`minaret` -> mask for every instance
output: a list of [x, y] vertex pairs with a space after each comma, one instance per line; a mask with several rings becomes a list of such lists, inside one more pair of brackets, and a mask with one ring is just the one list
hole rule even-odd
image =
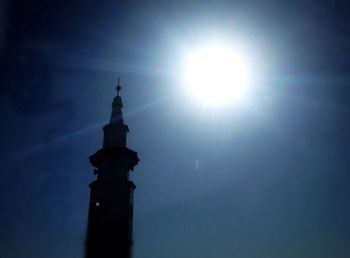
[[112, 103], [112, 112], [110, 122], [103, 127], [104, 132], [103, 147], [94, 154], [89, 157], [90, 162], [95, 169], [93, 174], [97, 175], [97, 179], [89, 185], [91, 189], [88, 220], [88, 224], [86, 244], [86, 258], [131, 258], [133, 213], [133, 191], [135, 187], [134, 183], [129, 180], [129, 173], [139, 161], [137, 153], [127, 148], [126, 143], [128, 128], [124, 123], [122, 112], [123, 103], [120, 94], [120, 79], [118, 79], [117, 94]]

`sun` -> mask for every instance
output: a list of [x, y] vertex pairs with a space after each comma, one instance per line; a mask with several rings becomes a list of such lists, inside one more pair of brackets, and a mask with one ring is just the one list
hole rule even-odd
[[233, 104], [241, 99], [244, 95], [248, 84], [249, 74], [248, 64], [243, 55], [239, 52], [225, 46], [216, 44], [200, 48], [189, 53], [185, 62], [185, 81], [188, 92], [204, 105], [222, 105]]

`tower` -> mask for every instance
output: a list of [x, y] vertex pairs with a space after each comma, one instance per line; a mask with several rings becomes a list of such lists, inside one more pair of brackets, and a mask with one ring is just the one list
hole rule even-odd
[[103, 147], [94, 154], [89, 157], [90, 162], [94, 168], [94, 174], [98, 177], [89, 185], [91, 190], [90, 195], [87, 235], [86, 244], [86, 258], [131, 258], [133, 213], [133, 191], [135, 187], [134, 183], [129, 180], [129, 173], [139, 161], [137, 153], [131, 150], [126, 147], [128, 128], [124, 123], [122, 111], [123, 103], [120, 93], [121, 87], [118, 78], [117, 94], [114, 98], [112, 105], [112, 111], [109, 123], [103, 127], [104, 134]]

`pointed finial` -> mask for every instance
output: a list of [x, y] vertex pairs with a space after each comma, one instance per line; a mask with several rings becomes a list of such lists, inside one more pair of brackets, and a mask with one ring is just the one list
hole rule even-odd
[[121, 89], [120, 82], [120, 76], [118, 79], [118, 84], [116, 88], [117, 92], [117, 96], [119, 96], [119, 93]]

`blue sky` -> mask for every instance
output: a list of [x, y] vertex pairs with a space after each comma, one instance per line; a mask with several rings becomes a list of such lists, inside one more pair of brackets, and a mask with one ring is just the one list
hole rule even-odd
[[[134, 258], [215, 257], [269, 258], [274, 257], [326, 257], [345, 258], [350, 256], [349, 159], [349, 52], [348, 5], [342, 1], [294, 1], [287, 3], [276, 1], [151, 1], [135, 2], [96, 1], [83, 4], [79, 1], [32, 2], [3, 0], [1, 5], [8, 8], [1, 20], [1, 135], [0, 159], [2, 164], [0, 187], [0, 253], [2, 257], [82, 257], [86, 229], [89, 193], [88, 184], [95, 178], [87, 158], [102, 146], [102, 126], [108, 122], [117, 79], [121, 75], [124, 118], [130, 129], [128, 147], [137, 151], [141, 160], [131, 176], [136, 185], [135, 196]], [[215, 37], [238, 42], [250, 50], [256, 66], [256, 87], [246, 106], [225, 110], [203, 109], [186, 97], [181, 77], [181, 55], [185, 50]]]

